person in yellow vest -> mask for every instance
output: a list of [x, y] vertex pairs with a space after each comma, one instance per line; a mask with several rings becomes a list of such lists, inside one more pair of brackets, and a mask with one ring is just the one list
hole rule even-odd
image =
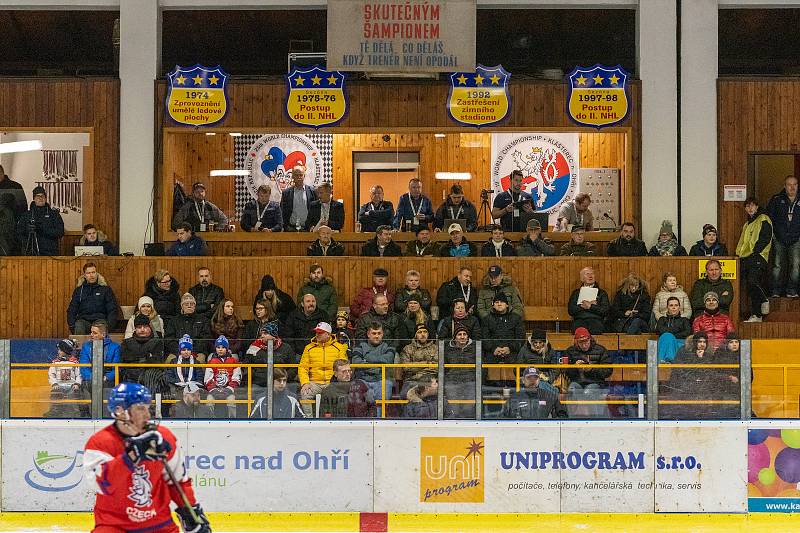
[[769, 303], [768, 296], [762, 285], [762, 279], [767, 269], [770, 250], [772, 245], [773, 231], [772, 222], [767, 214], [759, 206], [756, 198], [750, 197], [745, 202], [744, 206], [747, 218], [742, 230], [736, 249], [736, 254], [740, 259], [741, 279], [745, 280], [751, 308], [751, 316], [744, 322], [762, 322], [763, 316], [769, 313]]
[[[313, 399], [329, 385], [334, 374], [333, 367], [333, 362], [339, 359], [349, 360], [347, 346], [340, 343], [332, 335], [332, 326], [326, 322], [319, 322], [314, 330], [315, 336], [303, 351], [298, 368], [298, 376], [301, 387], [300, 394], [302, 400]], [[311, 404], [302, 404], [303, 410], [307, 416], [312, 416]]]

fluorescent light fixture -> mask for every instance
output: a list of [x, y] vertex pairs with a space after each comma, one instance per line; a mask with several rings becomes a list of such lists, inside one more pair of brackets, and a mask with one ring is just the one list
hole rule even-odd
[[243, 169], [219, 169], [215, 170], [210, 170], [210, 177], [229, 176], [248, 176], [250, 173], [250, 171]]
[[214, 132], [206, 132], [205, 135], [208, 136], [214, 136], [217, 134]]
[[230, 131], [229, 136], [234, 137], [241, 137], [243, 134], [240, 132], [231, 132]]
[[0, 144], [0, 153], [13, 153], [38, 150], [42, 149], [42, 142], [39, 140], [33, 140], [29, 141], [21, 141], [5, 143]]
[[446, 136], [446, 134], [442, 133], [435, 133], [434, 136], [436, 138], [445, 138]]
[[467, 172], [435, 172], [435, 179], [440, 180], [461, 180], [466, 181], [471, 180], [471, 173]]

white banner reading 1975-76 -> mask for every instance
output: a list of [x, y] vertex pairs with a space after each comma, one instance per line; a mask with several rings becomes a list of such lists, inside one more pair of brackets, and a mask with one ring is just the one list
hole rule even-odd
[[536, 212], [556, 213], [563, 202], [571, 200], [578, 192], [580, 159], [579, 154], [579, 135], [575, 133], [537, 133], [492, 133], [491, 150], [491, 188], [496, 195], [510, 188], [510, 175], [513, 170], [521, 170], [523, 174], [523, 189], [533, 197]]

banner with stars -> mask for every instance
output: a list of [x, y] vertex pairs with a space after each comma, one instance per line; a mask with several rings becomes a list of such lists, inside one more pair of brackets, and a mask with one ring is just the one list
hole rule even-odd
[[192, 126], [209, 126], [222, 121], [227, 111], [228, 104], [226, 86], [228, 75], [218, 66], [210, 69], [197, 64], [192, 67], [184, 68], [176, 65], [175, 70], [168, 75], [169, 85], [166, 100], [166, 108], [168, 116], [177, 123]]
[[510, 96], [508, 90], [509, 81], [511, 74], [503, 69], [501, 65], [493, 67], [485, 67], [479, 64], [474, 72], [457, 72], [450, 74], [450, 88], [448, 96], [447, 109], [451, 119], [462, 125], [479, 127], [498, 123], [505, 119], [510, 109]]
[[568, 75], [569, 85], [567, 108], [568, 114], [573, 121], [580, 125], [591, 126], [600, 129], [618, 124], [626, 120], [629, 110], [628, 85], [628, 73], [619, 65], [612, 67], [607, 67], [597, 64], [592, 67], [577, 67]]
[[289, 121], [299, 126], [308, 126], [318, 129], [324, 126], [332, 126], [337, 124], [346, 116], [348, 108], [346, 94], [344, 90], [344, 75], [338, 71], [327, 71], [315, 66], [308, 70], [302, 70], [296, 69], [286, 76], [287, 87], [286, 108], [287, 117]]

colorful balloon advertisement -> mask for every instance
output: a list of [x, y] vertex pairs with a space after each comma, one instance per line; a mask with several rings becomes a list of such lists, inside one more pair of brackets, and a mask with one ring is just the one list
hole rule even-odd
[[800, 429], [748, 429], [748, 506], [750, 512], [800, 512]]

